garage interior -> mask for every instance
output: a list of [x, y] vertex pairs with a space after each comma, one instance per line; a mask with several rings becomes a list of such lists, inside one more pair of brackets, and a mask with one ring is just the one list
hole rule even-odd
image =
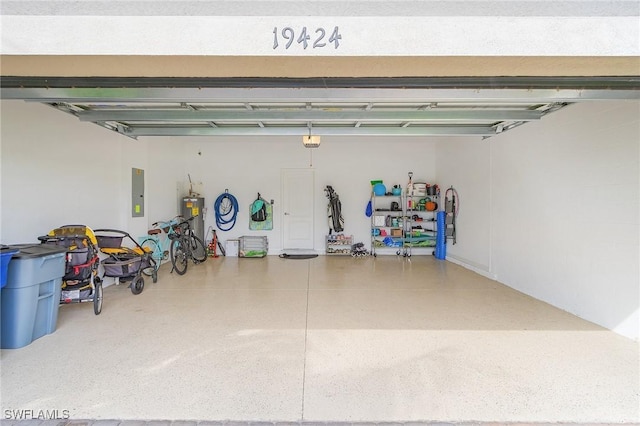
[[[80, 223], [96, 228], [116, 228], [141, 237], [156, 222], [177, 215], [180, 201], [192, 188], [205, 198], [205, 230], [216, 228], [213, 200], [228, 189], [241, 203], [235, 228], [217, 234], [223, 242], [247, 235], [267, 235], [270, 255], [262, 259], [211, 258], [178, 277], [165, 263], [155, 284], [148, 279], [143, 293], [135, 296], [123, 285], [105, 285], [103, 312], [96, 316], [86, 304], [60, 306], [56, 331], [18, 350], [1, 350], [2, 411], [16, 421], [14, 410], [67, 410], [72, 419], [273, 422], [503, 422], [640, 423], [640, 251], [640, 58], [636, 48], [629, 54], [557, 55], [475, 55], [358, 55], [344, 56], [188, 54], [192, 44], [170, 55], [154, 52], [114, 53], [92, 33], [95, 53], [73, 53], [75, 39], [52, 31], [51, 39], [69, 41], [67, 54], [46, 46], [34, 53], [35, 41], [10, 35], [19, 19], [105, 15], [115, 19], [169, 15], [177, 6], [161, 1], [154, 12], [135, 2], [49, 2], [3, 2], [3, 45], [1, 69], [1, 243], [27, 243], [63, 224]], [[329, 184], [340, 194], [346, 234], [371, 248], [371, 220], [365, 214], [373, 179], [405, 186], [410, 171], [417, 180], [455, 188], [460, 195], [456, 245], [448, 243], [446, 261], [435, 259], [430, 250], [416, 251], [410, 259], [392, 254], [361, 258], [325, 255], [327, 199], [323, 190]], [[201, 15], [227, 18], [322, 15], [349, 17], [364, 11], [371, 17], [450, 13], [451, 5], [411, 2], [308, 2], [311, 9], [289, 2], [215, 2], [183, 2], [181, 16], [196, 16], [207, 4], [218, 9]], [[527, 2], [465, 2], [467, 19], [513, 16], [638, 18], [637, 1], [603, 7], [599, 1], [540, 6]], [[288, 171], [310, 172], [313, 228], [310, 247], [291, 247], [284, 232], [286, 207], [283, 178]], [[273, 203], [273, 231], [250, 231], [247, 210], [258, 192]], [[131, 169], [144, 169], [144, 216], [132, 217]], [[286, 249], [311, 249], [321, 256], [304, 260], [280, 259]], [[307, 135], [321, 136], [320, 147], [307, 149], [301, 141]]]

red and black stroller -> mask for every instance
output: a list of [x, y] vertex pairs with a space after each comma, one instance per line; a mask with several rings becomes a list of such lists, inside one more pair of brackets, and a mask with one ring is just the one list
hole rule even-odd
[[95, 316], [101, 313], [102, 306], [103, 292], [101, 280], [98, 275], [99, 260], [97, 242], [94, 232], [88, 227], [83, 225], [67, 225], [54, 229], [44, 236], [38, 237], [42, 244], [53, 244], [66, 247], [65, 274], [62, 279], [62, 286], [60, 304], [93, 302]]

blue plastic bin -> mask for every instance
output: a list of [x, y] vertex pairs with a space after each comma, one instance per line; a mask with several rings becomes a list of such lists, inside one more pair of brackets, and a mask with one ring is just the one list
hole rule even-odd
[[62, 278], [65, 272], [65, 266], [66, 248], [58, 246], [41, 244], [30, 245], [22, 245], [8, 246], [20, 250], [13, 257], [8, 267], [6, 286], [0, 292], [1, 304], [1, 349], [14, 349], [24, 347], [40, 337], [54, 332], [56, 328], [61, 291]]
[[0, 248], [0, 259], [1, 263], [0, 280], [0, 288], [5, 287], [7, 280], [8, 265], [11, 259], [14, 254], [19, 253], [17, 249], [2, 245]]

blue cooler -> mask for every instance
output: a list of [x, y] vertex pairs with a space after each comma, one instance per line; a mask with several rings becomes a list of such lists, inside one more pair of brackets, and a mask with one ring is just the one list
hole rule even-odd
[[8, 247], [18, 250], [13, 256], [8, 266], [6, 286], [0, 292], [1, 304], [1, 349], [14, 349], [22, 347], [47, 334], [53, 333], [56, 328], [61, 291], [62, 279], [65, 273], [66, 247], [43, 244], [23, 244]]

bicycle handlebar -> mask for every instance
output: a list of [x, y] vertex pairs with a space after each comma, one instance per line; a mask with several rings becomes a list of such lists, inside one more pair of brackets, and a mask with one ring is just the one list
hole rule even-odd
[[177, 219], [183, 219], [183, 217], [181, 216], [177, 216], [172, 219], [168, 221], [159, 221], [152, 223], [152, 226], [161, 228], [172, 227], [177, 225], [181, 222]]
[[189, 224], [190, 226], [189, 222], [193, 221], [199, 215], [194, 215], [187, 219], [185, 219], [181, 222], [176, 225], [179, 226], [180, 226], [184, 224]]
[[153, 227], [157, 229], [158, 228], [164, 230], [168, 233], [167, 228], [171, 230], [176, 227], [179, 227], [185, 224], [187, 224], [190, 229], [191, 227], [189, 223], [190, 222], [200, 215], [194, 215], [187, 219], [181, 216], [177, 216], [169, 221], [158, 221], [152, 224]]

